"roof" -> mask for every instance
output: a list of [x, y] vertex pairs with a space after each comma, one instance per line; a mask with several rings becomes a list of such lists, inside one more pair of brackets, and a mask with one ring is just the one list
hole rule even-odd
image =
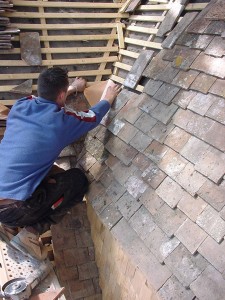
[[[152, 59], [142, 74], [149, 79], [142, 94], [124, 88], [118, 97], [110, 112], [101, 125], [90, 133], [86, 142], [86, 150], [79, 163], [87, 171], [92, 182], [88, 198], [101, 220], [129, 253], [131, 246], [140, 249], [146, 254], [142, 270], [162, 300], [181, 295], [179, 299], [193, 299], [195, 295], [200, 300], [224, 299], [225, 289], [225, 184], [225, 91], [225, 39], [225, 6], [223, 1], [213, 1], [198, 15], [190, 15], [190, 23], [174, 29], [163, 44], [164, 48]], [[135, 246], [133, 242], [131, 236], [135, 236]]]

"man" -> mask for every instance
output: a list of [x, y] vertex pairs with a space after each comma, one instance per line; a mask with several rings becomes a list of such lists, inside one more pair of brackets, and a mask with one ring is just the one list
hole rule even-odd
[[111, 106], [120, 89], [117, 85], [108, 88], [105, 98], [86, 112], [65, 112], [63, 107], [68, 95], [74, 92], [83, 92], [86, 84], [85, 79], [77, 78], [69, 86], [67, 71], [60, 68], [50, 68], [42, 72], [38, 79], [38, 97], [31, 96], [18, 100], [11, 109], [7, 119], [7, 125], [4, 137], [0, 145], [0, 221], [6, 230], [15, 227], [24, 227], [10, 242], [14, 247], [27, 254], [42, 260], [47, 256], [39, 240], [39, 235], [49, 230], [50, 226], [60, 220], [74, 204], [81, 201], [88, 187], [87, 178], [81, 170], [76, 168], [53, 175], [47, 176], [54, 162], [64, 148], [98, 125]]

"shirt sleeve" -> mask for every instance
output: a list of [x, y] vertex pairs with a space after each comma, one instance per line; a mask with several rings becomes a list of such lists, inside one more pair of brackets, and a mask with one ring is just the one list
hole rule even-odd
[[70, 144], [71, 143], [78, 139], [89, 131], [98, 126], [102, 119], [110, 109], [110, 105], [108, 101], [104, 100], [102, 100], [88, 110], [86, 111], [79, 111], [79, 112], [72, 110], [69, 109], [68, 111], [64, 112], [64, 116], [65, 132], [66, 143]]

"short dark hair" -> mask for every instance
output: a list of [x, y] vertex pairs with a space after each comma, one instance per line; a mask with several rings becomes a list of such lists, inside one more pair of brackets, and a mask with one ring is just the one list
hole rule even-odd
[[58, 67], [54, 67], [45, 70], [40, 73], [38, 80], [38, 86], [37, 90], [38, 92], [38, 96], [39, 96], [46, 99], [46, 100], [50, 100], [54, 101], [58, 98], [57, 97], [61, 91], [67, 91], [69, 84], [68, 75], [68, 71], [64, 69]]

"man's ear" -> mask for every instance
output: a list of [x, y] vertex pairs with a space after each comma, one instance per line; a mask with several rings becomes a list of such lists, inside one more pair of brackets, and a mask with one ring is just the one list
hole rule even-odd
[[64, 106], [66, 98], [66, 94], [68, 94], [64, 91], [60, 91], [59, 93], [56, 101], [60, 106]]

